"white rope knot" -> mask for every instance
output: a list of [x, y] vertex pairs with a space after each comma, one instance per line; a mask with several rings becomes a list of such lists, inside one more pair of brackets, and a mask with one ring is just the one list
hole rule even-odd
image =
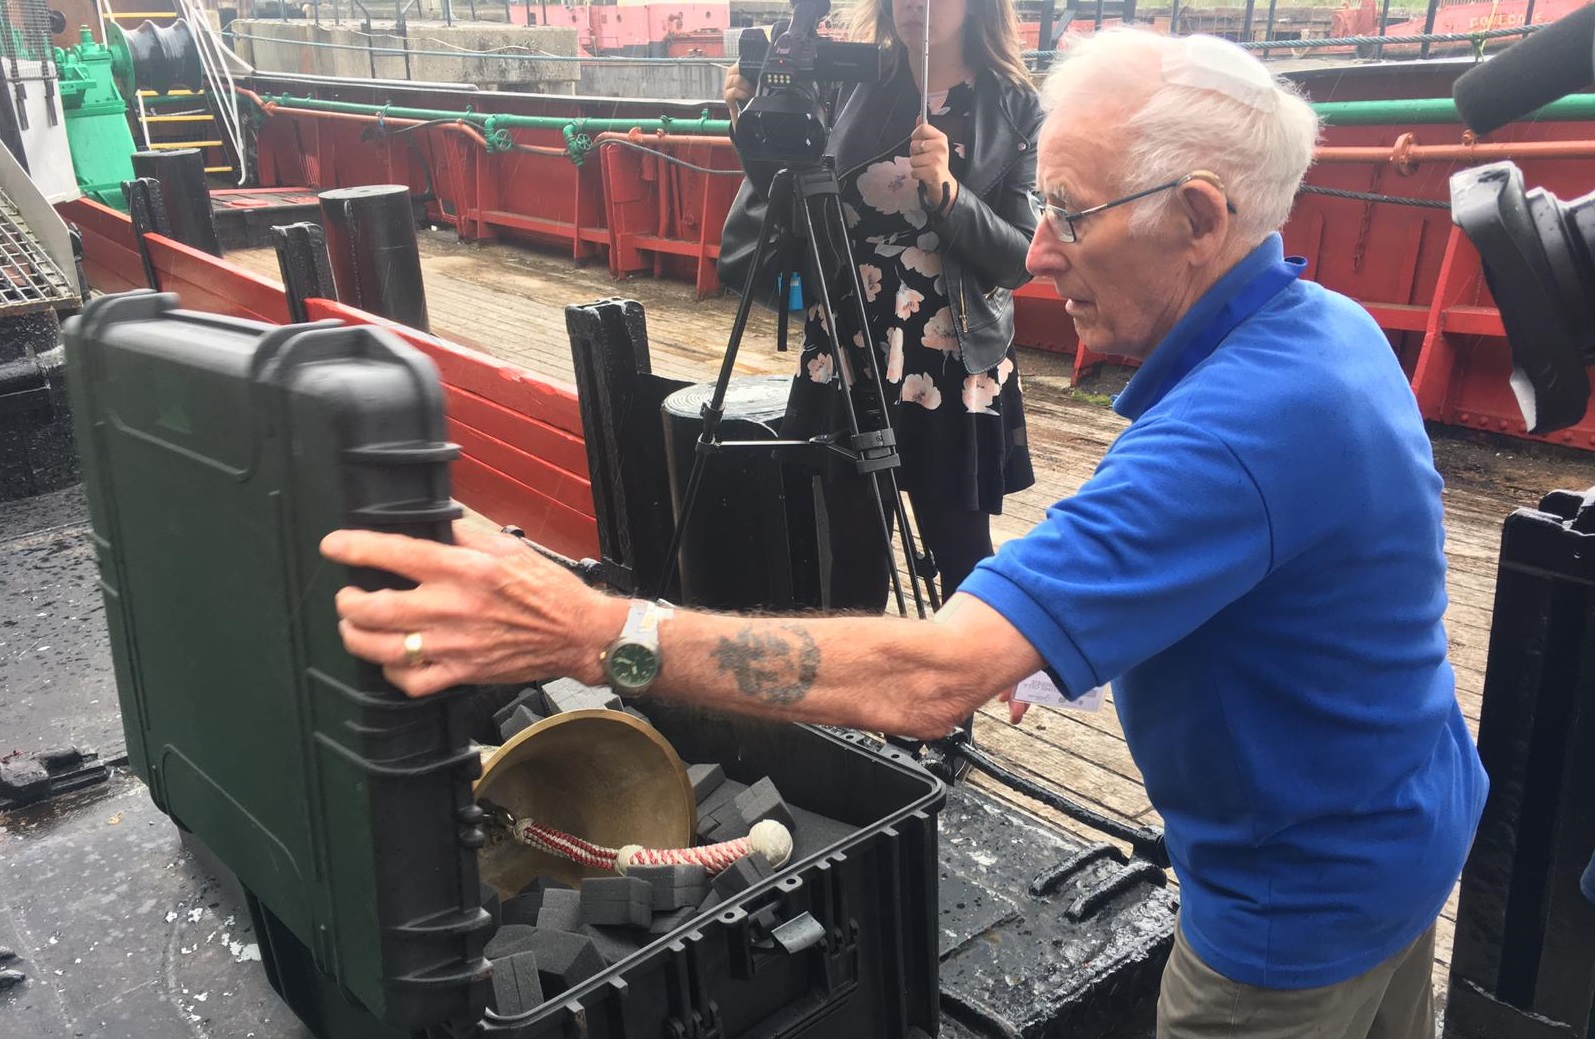
[[632, 866], [701, 865], [711, 874], [719, 873], [750, 854], [759, 853], [772, 868], [779, 868], [787, 862], [793, 851], [792, 836], [785, 826], [773, 820], [764, 820], [754, 825], [747, 837], [705, 846], [671, 849], [651, 849], [633, 844], [616, 849], [594, 844], [529, 819], [522, 819], [514, 824], [512, 832], [520, 842], [585, 866], [625, 874]]

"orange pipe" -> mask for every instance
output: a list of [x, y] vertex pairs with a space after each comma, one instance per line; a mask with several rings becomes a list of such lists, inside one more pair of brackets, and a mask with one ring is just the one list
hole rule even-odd
[[1404, 176], [1412, 173], [1422, 162], [1440, 162], [1478, 164], [1508, 159], [1595, 159], [1595, 140], [1478, 143], [1469, 141], [1452, 145], [1420, 145], [1412, 133], [1401, 134], [1393, 146], [1329, 146], [1317, 148], [1314, 161], [1325, 164], [1389, 164]]
[[646, 133], [635, 128], [624, 133], [611, 131], [600, 133], [594, 140], [595, 146], [611, 141], [622, 141], [638, 144], [658, 144], [662, 145], [724, 147], [731, 145], [730, 138], [711, 135], [672, 134], [661, 132]]
[[[390, 117], [295, 108], [284, 108], [271, 101], [263, 99], [255, 92], [241, 88], [235, 88], [236, 93], [251, 100], [268, 116], [280, 113], [318, 118], [403, 127], [426, 125], [429, 121]], [[485, 150], [491, 150], [486, 139], [475, 124], [462, 120], [444, 123], [431, 122], [430, 125], [442, 130], [456, 132], [476, 142]], [[534, 151], [538, 154], [562, 157], [568, 155], [564, 148], [549, 146], [518, 145], [517, 149]]]

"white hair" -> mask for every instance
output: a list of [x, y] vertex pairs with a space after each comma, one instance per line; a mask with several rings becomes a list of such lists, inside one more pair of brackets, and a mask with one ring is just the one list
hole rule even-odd
[[[1250, 245], [1284, 225], [1300, 183], [1311, 163], [1319, 134], [1319, 118], [1292, 83], [1273, 77], [1256, 58], [1230, 42], [1211, 36], [1169, 37], [1134, 28], [1114, 28], [1076, 40], [1042, 86], [1043, 105], [1050, 111], [1109, 111], [1141, 99], [1141, 105], [1122, 119], [1126, 142], [1118, 168], [1110, 173], [1126, 195], [1202, 170], [1218, 174], [1236, 214], [1232, 221], [1238, 238]], [[1148, 229], [1173, 201], [1166, 193], [1138, 203], [1131, 219], [1132, 230]]]

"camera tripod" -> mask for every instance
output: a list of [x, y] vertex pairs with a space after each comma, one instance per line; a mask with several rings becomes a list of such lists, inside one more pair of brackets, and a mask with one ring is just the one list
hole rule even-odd
[[[900, 461], [887, 407], [883, 374], [864, 303], [865, 295], [849, 244], [834, 162], [823, 156], [816, 165], [780, 169], [770, 182], [767, 207], [722, 364], [710, 400], [702, 406], [703, 425], [677, 523], [665, 560], [659, 588], [662, 593], [674, 575], [679, 550], [699, 492], [708, 457], [723, 450], [755, 449], [814, 463], [832, 455], [847, 459], [869, 483], [874, 510], [886, 549], [890, 585], [900, 615], [908, 613], [892, 547], [892, 530], [881, 488], [884, 481], [901, 537], [916, 612], [922, 618], [940, 606], [934, 583], [934, 560], [916, 553], [916, 539], [893, 472]], [[793, 263], [795, 241], [801, 240], [831, 347], [847, 422], [845, 442], [836, 433], [807, 440], [722, 441], [717, 438], [728, 387], [764, 264], [775, 242], [779, 251], [783, 287], [801, 263]], [[866, 413], [873, 423], [865, 429], [854, 393], [858, 383], [851, 356], [844, 348], [826, 274], [842, 267], [850, 281], [856, 328], [860, 328], [873, 389]], [[788, 309], [780, 307], [777, 338], [783, 350], [787, 341]], [[926, 585], [922, 595], [920, 585], [922, 566]]]

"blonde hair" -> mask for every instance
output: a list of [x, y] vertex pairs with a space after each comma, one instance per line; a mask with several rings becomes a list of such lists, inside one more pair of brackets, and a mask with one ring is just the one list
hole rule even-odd
[[[969, 67], [976, 70], [989, 69], [1000, 78], [1022, 87], [1033, 89], [1032, 77], [1023, 60], [1016, 13], [1013, 0], [967, 0], [968, 6], [964, 23], [964, 58]], [[891, 0], [856, 0], [852, 7], [849, 29], [851, 38], [883, 45], [890, 49], [906, 46], [897, 32], [892, 16]]]

